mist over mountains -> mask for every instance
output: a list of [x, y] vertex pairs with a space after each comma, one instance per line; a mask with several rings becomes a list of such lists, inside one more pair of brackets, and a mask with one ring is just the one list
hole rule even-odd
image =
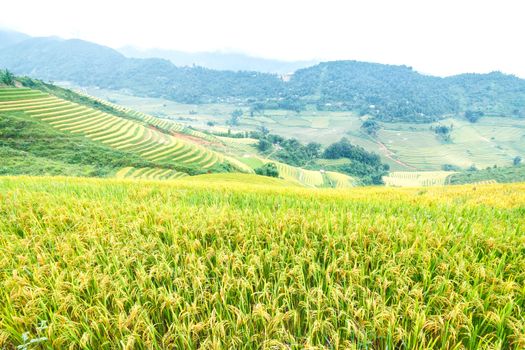
[[199, 66], [216, 70], [247, 71], [255, 71], [268, 73], [285, 74], [292, 73], [299, 69], [315, 65], [319, 61], [285, 61], [255, 57], [240, 53], [228, 52], [203, 52], [191, 53], [174, 50], [156, 49], [141, 49], [130, 46], [125, 46], [117, 50], [128, 57], [137, 58], [162, 58], [170, 61], [177, 66]]
[[[421, 74], [410, 67], [353, 61], [333, 61], [300, 68], [308, 62], [283, 62], [249, 57], [245, 55], [212, 53], [190, 54], [173, 51], [149, 51], [141, 52], [128, 48], [122, 49], [127, 55], [140, 56], [145, 58], [128, 57], [115, 49], [78, 39], [67, 40], [55, 37], [33, 38], [14, 32], [0, 32], [0, 67], [8, 69], [19, 75], [27, 75], [39, 79], [68, 81], [84, 86], [94, 86], [118, 90], [123, 89], [139, 96], [161, 97], [184, 103], [203, 103], [230, 102], [250, 104], [258, 109], [286, 109], [299, 111], [311, 105], [318, 110], [349, 110], [373, 116], [380, 120], [426, 122], [435, 120], [446, 115], [454, 115], [471, 111], [494, 115], [525, 117], [525, 80], [497, 72], [486, 74], [465, 74], [444, 78]], [[289, 80], [283, 80], [277, 72], [286, 72], [297, 68]], [[209, 69], [204, 65], [212, 65], [229, 69]], [[157, 53], [164, 58], [153, 58]], [[259, 71], [246, 70], [252, 68]]]

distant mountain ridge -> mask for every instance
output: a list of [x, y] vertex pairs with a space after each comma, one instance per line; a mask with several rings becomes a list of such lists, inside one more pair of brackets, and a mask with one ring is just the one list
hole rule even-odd
[[139, 96], [162, 97], [184, 103], [239, 103], [250, 104], [256, 109], [286, 109], [299, 111], [312, 104], [319, 110], [350, 110], [373, 116], [379, 120], [392, 121], [429, 122], [446, 115], [456, 115], [470, 111], [492, 115], [525, 117], [525, 80], [497, 72], [486, 74], [465, 74], [444, 78], [421, 74], [409, 67], [353, 61], [336, 61], [326, 62], [297, 70], [288, 81], [283, 81], [278, 74], [248, 71], [215, 70], [197, 66], [179, 67], [166, 59], [156, 58], [130, 58], [111, 48], [78, 39], [66, 40], [54, 37], [13, 40], [13, 36], [0, 36], [9, 38], [0, 44], [0, 67], [9, 69], [18, 74], [48, 80], [67, 80], [80, 85], [119, 90], [124, 89]]
[[0, 28], [0, 49], [4, 47], [10, 46], [28, 39], [31, 37], [27, 35], [22, 33], [21, 33], [9, 30], [5, 30]]
[[199, 66], [216, 70], [243, 71], [255, 71], [267, 73], [282, 74], [292, 73], [299, 69], [315, 65], [320, 62], [314, 60], [306, 61], [286, 61], [260, 58], [247, 55], [240, 53], [216, 52], [201, 52], [191, 53], [174, 50], [154, 49], [140, 49], [130, 46], [125, 46], [117, 50], [129, 58], [162, 58], [170, 61], [177, 66]]

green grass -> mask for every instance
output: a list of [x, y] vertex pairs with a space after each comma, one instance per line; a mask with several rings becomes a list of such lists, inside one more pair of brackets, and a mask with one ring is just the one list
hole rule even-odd
[[517, 166], [485, 169], [474, 171], [465, 171], [454, 174], [449, 177], [448, 182], [452, 184], [461, 184], [483, 182], [491, 181], [492, 182], [502, 183], [525, 182], [525, 164], [520, 166]]
[[[40, 157], [26, 151], [4, 146], [0, 146], [0, 175], [36, 175], [40, 176], [51, 175], [87, 176], [104, 175], [93, 164], [71, 164], [64, 160], [56, 159], [52, 159], [45, 157]], [[0, 144], [4, 143], [0, 140]]]
[[191, 177], [173, 181], [102, 180], [63, 178], [0, 178], [0, 348], [13, 349], [33, 339], [41, 340], [28, 348], [223, 349], [302, 349], [306, 348], [385, 349], [518, 349], [525, 348], [525, 268], [523, 230], [525, 226], [525, 185], [457, 186], [421, 189], [364, 188], [347, 190], [311, 190], [289, 187], [285, 181], [249, 175], [220, 174]]
[[243, 157], [239, 159], [239, 160], [244, 163], [255, 169], [260, 167], [264, 165], [264, 162], [260, 159], [256, 157]]

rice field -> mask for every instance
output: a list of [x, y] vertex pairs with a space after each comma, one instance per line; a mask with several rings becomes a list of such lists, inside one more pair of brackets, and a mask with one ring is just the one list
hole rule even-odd
[[496, 184], [497, 182], [497, 181], [493, 179], [489, 179], [491, 180], [487, 180], [472, 182], [473, 185], [479, 185]]
[[172, 180], [187, 176], [189, 176], [186, 173], [180, 172], [174, 170], [161, 168], [141, 168], [127, 167], [122, 169], [116, 173], [115, 177], [120, 178], [142, 179], [151, 180]]
[[[224, 155], [197, 144], [175, 136], [169, 133], [177, 131], [178, 124], [145, 115], [141, 116], [143, 122], [123, 118], [65, 100], [34, 90], [23, 88], [2, 89], [0, 91], [0, 114], [12, 111], [22, 111], [34, 118], [47, 122], [57, 129], [74, 133], [79, 133], [90, 139], [101, 142], [113, 148], [139, 154], [146, 159], [169, 165], [179, 164], [204, 169], [208, 169], [219, 163], [229, 161]], [[234, 160], [234, 167], [241, 171], [249, 171], [252, 169], [239, 168]], [[160, 128], [169, 131], [164, 133]]]
[[328, 183], [328, 187], [339, 188], [346, 188], [355, 186], [355, 185], [357, 181], [353, 178], [345, 174], [339, 173], [338, 172], [326, 171], [325, 173], [326, 179]]
[[525, 184], [405, 188], [304, 189], [280, 179], [238, 174], [221, 174], [181, 178], [172, 181], [10, 177], [0, 178], [0, 348], [17, 349], [359, 349], [525, 349]]
[[105, 105], [109, 106], [146, 122], [149, 124], [169, 132], [178, 132], [190, 135], [196, 137], [201, 138], [208, 141], [217, 141], [220, 140], [212, 135], [208, 134], [192, 129], [168, 119], [162, 118], [158, 118], [148, 114], [127, 108], [110, 102], [104, 99], [87, 95], [81, 92], [77, 91], [76, 92], [82, 95], [98, 102]]
[[412, 171], [410, 172], [391, 172], [388, 176], [384, 176], [383, 180], [386, 186], [401, 187], [416, 187], [439, 186], [444, 186], [447, 182], [447, 178], [451, 175], [455, 173], [451, 171]]
[[[407, 123], [384, 123], [376, 138], [372, 139], [361, 131], [362, 120], [356, 113], [307, 110], [300, 113], [282, 110], [266, 110], [264, 114], [241, 119], [238, 131], [255, 129], [260, 126], [265, 126], [273, 133], [289, 138], [296, 138], [305, 144], [313, 140], [326, 146], [344, 137], [349, 138], [351, 142], [381, 155], [383, 162], [388, 163], [393, 171], [436, 171], [442, 169], [443, 164], [450, 164], [465, 168], [475, 165], [480, 169], [495, 165], [502, 166], [511, 166], [513, 157], [525, 154], [525, 118], [486, 116], [474, 124], [467, 122], [463, 117], [446, 119], [439, 122], [447, 125], [454, 124], [451, 144], [445, 144], [439, 140], [427, 124]], [[230, 113], [239, 106], [232, 104], [194, 105], [179, 104], [168, 100], [156, 98], [142, 98], [104, 89], [88, 89], [90, 93], [101, 97], [114, 99], [126, 106], [149, 113], [159, 113], [181, 119], [177, 122], [195, 125], [204, 130], [226, 131], [228, 127], [225, 123], [230, 117]], [[208, 121], [214, 122], [216, 126], [207, 126]], [[191, 109], [196, 115], [188, 114]]]
[[279, 172], [279, 177], [289, 181], [296, 181], [307, 186], [312, 187], [316, 187], [324, 185], [324, 180], [322, 174], [318, 171], [313, 171], [296, 168], [279, 162], [272, 162], [275, 163]]

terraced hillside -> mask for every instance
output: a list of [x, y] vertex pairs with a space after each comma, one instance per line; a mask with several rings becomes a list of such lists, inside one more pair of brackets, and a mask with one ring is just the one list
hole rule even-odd
[[[201, 169], [208, 169], [214, 166], [228, 161], [224, 156], [207, 148], [163, 132], [145, 120], [144, 122], [120, 117], [72, 102], [35, 90], [23, 88], [2, 88], [0, 92], [0, 113], [22, 111], [32, 117], [46, 122], [60, 130], [80, 134], [92, 140], [101, 142], [113, 148], [138, 154], [145, 159], [168, 165], [179, 164]], [[238, 170], [249, 171], [248, 168]], [[169, 125], [174, 129], [174, 125]]]
[[439, 186], [444, 186], [447, 182], [447, 178], [455, 172], [447, 171], [422, 171], [420, 172], [415, 171], [411, 172], [392, 172], [387, 176], [383, 177], [383, 180], [387, 186], [400, 187], [414, 187]]
[[[353, 186], [355, 182], [354, 179], [344, 174], [333, 172], [327, 172], [323, 174], [318, 171], [313, 171], [291, 166], [283, 163], [276, 162], [281, 177], [289, 181], [296, 182], [307, 187], [340, 187], [344, 188]], [[104, 99], [90, 96], [81, 92], [76, 92], [101, 104], [109, 106], [127, 114], [159, 129], [177, 135], [187, 135], [214, 143], [230, 145], [222, 139], [184, 126], [171, 120], [157, 117], [112, 103]], [[239, 161], [236, 157], [224, 155], [224, 159], [228, 162], [244, 172], [252, 173], [254, 168], [260, 165], [254, 166], [245, 160]], [[261, 160], [261, 164], [270, 161], [266, 160]]]
[[291, 166], [278, 162], [274, 162], [276, 165], [280, 175], [284, 179], [291, 181], [296, 181], [308, 187], [330, 187], [343, 188], [354, 187], [356, 180], [349, 176], [341, 173], [327, 171], [327, 172], [315, 170], [308, 170]]
[[142, 168], [126, 167], [117, 172], [116, 177], [119, 178], [145, 179], [152, 180], [171, 180], [187, 176], [187, 174], [169, 169], [157, 168]]
[[274, 163], [279, 171], [279, 177], [288, 181], [307, 187], [323, 187], [346, 188], [355, 186], [357, 180], [345, 174], [329, 171], [310, 170], [292, 166], [279, 162], [256, 156], [251, 156], [249, 157], [241, 157], [241, 161], [253, 168], [257, 168], [266, 163]]
[[149, 124], [159, 128], [162, 130], [166, 130], [170, 132], [182, 133], [199, 138], [213, 142], [218, 142], [218, 138], [217, 138], [212, 135], [208, 134], [186, 127], [183, 125], [175, 122], [168, 119], [164, 119], [158, 118], [148, 114], [127, 108], [110, 102], [101, 98], [89, 96], [80, 92], [76, 92], [83, 95], [96, 101], [101, 104], [109, 106], [146, 122]]
[[[219, 138], [183, 126], [170, 120], [159, 118], [116, 105], [106, 101], [83, 95], [81, 99], [71, 97], [72, 92], [61, 88], [57, 98], [54, 91], [49, 93], [29, 88], [0, 88], [0, 114], [8, 115], [20, 113], [64, 133], [62, 137], [72, 134], [81, 136], [94, 142], [102, 144], [112, 149], [136, 155], [151, 164], [139, 166], [129, 164], [119, 171], [115, 171], [117, 177], [157, 179], [172, 179], [180, 176], [182, 171], [172, 169], [176, 166], [182, 166], [192, 170], [181, 170], [186, 173], [228, 171], [254, 173], [254, 169], [269, 160], [259, 161], [255, 164], [239, 160], [243, 153]], [[306, 170], [280, 163], [278, 167], [282, 178], [307, 187], [348, 187], [353, 185], [353, 179], [342, 174]], [[77, 175], [80, 171], [75, 171], [71, 175]]]

